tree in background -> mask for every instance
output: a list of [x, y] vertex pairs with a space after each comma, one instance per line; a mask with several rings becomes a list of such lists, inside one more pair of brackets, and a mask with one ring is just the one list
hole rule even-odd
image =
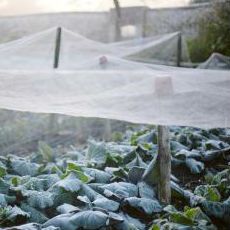
[[116, 37], [116, 41], [119, 41], [121, 38], [121, 30], [120, 26], [121, 14], [121, 9], [120, 5], [119, 0], [113, 0], [114, 6], [115, 6], [116, 14], [116, 19], [115, 24], [116, 22], [115, 28], [116, 26], [116, 33], [115, 31], [116, 35], [115, 35]]
[[199, 22], [199, 32], [198, 37], [189, 42], [191, 59], [195, 62], [201, 62], [207, 59], [213, 52], [217, 52], [225, 55], [230, 56], [230, 0], [221, 1], [214, 0], [212, 3], [212, 7], [210, 11], [206, 12]]

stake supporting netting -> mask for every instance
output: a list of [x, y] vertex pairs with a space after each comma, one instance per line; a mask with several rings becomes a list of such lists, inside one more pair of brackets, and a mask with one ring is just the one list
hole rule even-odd
[[[62, 33], [59, 37], [60, 43], [59, 58], [58, 68], [64, 70], [76, 70], [84, 68], [84, 64], [99, 56], [106, 55], [143, 62], [150, 63], [165, 64], [175, 66], [177, 65], [177, 52], [178, 32], [149, 38], [139, 39], [139, 43], [133, 41], [114, 44], [106, 44], [91, 40], [64, 28], [58, 28], [59, 34]], [[51, 29], [15, 41], [0, 45], [0, 69], [29, 70], [49, 70], [54, 68], [54, 54], [57, 48], [57, 28], [51, 28]], [[182, 42], [181, 62], [190, 62], [186, 45]]]
[[[53, 69], [56, 33], [56, 29], [51, 29], [43, 33], [40, 33], [31, 37], [5, 45], [0, 45], [0, 108], [38, 113], [55, 113], [74, 116], [107, 118], [137, 123], [192, 126], [204, 128], [225, 127], [230, 127], [230, 75], [228, 71], [224, 71], [178, 68], [153, 64], [140, 63], [143, 57], [153, 60], [158, 57], [155, 52], [156, 47], [167, 48], [165, 40], [178, 47], [178, 33], [167, 35], [160, 38], [145, 39], [141, 44], [114, 44], [108, 45], [93, 41], [63, 29], [62, 43], [60, 47], [59, 69]], [[177, 52], [172, 52], [171, 60], [177, 61]], [[134, 62], [127, 59], [139, 57], [139, 62]], [[183, 53], [180, 54], [183, 62]], [[160, 44], [160, 39], [164, 45]]]

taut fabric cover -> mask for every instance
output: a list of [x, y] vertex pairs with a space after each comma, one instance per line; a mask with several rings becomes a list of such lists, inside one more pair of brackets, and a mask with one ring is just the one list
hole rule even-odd
[[[189, 69], [149, 64], [124, 60], [123, 57], [133, 57], [139, 53], [141, 58], [146, 51], [148, 55], [150, 51], [154, 49], [157, 39], [144, 42], [143, 46], [137, 45], [114, 44], [108, 45], [92, 41], [68, 31], [63, 32], [59, 69], [52, 69], [54, 45], [51, 41], [55, 41], [54, 28], [42, 33], [0, 47], [0, 108], [39, 113], [55, 113], [75, 116], [109, 118], [137, 123], [192, 126], [204, 128], [225, 127], [230, 127], [230, 75], [228, 71]], [[175, 37], [172, 33], [169, 37]]]
[[[106, 44], [91, 40], [64, 28], [62, 27], [60, 53], [60, 58], [58, 68], [65, 70], [77, 70], [94, 58], [103, 55], [109, 55], [142, 62], [162, 64], [175, 66], [177, 63], [177, 53], [179, 33], [174, 33], [148, 38], [144, 38], [137, 43], [135, 40], [127, 42], [114, 44]], [[54, 62], [56, 35], [57, 28], [51, 28], [51, 29], [5, 44], [0, 45], [0, 69], [29, 70], [41, 70], [39, 69], [48, 70], [53, 69]], [[189, 62], [189, 58], [186, 45], [182, 42], [181, 62]]]
[[108, 118], [138, 123], [170, 125], [179, 125], [192, 126], [204, 128], [225, 127], [230, 127], [230, 79], [229, 72], [225, 71], [201, 70], [189, 70], [176, 68], [168, 70], [148, 70], [144, 69], [134, 70], [116, 70], [72, 71], [53, 71], [41, 72], [35, 71], [0, 72], [0, 108], [22, 111], [27, 111], [41, 113], [56, 113], [75, 116]]

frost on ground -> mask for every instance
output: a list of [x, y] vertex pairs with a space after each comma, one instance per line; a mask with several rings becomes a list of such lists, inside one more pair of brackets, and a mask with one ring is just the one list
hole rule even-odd
[[227, 229], [230, 224], [230, 133], [228, 129], [215, 129], [207, 131], [191, 128], [171, 127], [170, 132], [171, 140], [172, 168], [171, 184], [172, 192], [172, 204], [167, 206], [160, 203], [157, 197], [157, 189], [154, 182], [157, 178], [142, 177], [150, 164], [154, 166], [154, 160], [157, 153], [157, 135], [154, 128], [147, 128], [137, 131], [127, 132], [122, 141], [118, 143], [89, 141], [87, 149], [82, 150], [71, 150], [64, 155], [44, 143], [40, 143], [39, 150], [24, 158], [12, 155], [0, 157], [0, 226], [5, 229], [42, 230], [111, 229], [123, 230], [132, 229], [140, 230], [149, 229], [153, 230], [164, 229]]

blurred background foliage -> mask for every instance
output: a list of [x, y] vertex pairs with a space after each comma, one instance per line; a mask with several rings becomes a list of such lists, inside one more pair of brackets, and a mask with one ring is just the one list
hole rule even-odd
[[[217, 52], [230, 57], [230, 0], [221, 1], [213, 0], [212, 3], [212, 7], [211, 11], [206, 11], [199, 21], [199, 27], [198, 36], [188, 41], [189, 50], [191, 59], [194, 62], [202, 62], [206, 60], [213, 52]], [[211, 1], [197, 0], [192, 1], [198, 3], [209, 2]]]
[[10, 154], [23, 155], [37, 150], [40, 141], [44, 141], [53, 148], [60, 148], [64, 151], [65, 148], [69, 148], [69, 146], [79, 146], [83, 148], [87, 144], [87, 140], [94, 139], [98, 141], [104, 140], [109, 141], [122, 141], [122, 134], [131, 124], [124, 122], [104, 119], [94, 118], [71, 117], [69, 116], [55, 114], [38, 114], [34, 113], [10, 111], [1, 109], [0, 112], [0, 120], [1, 124], [0, 129], [0, 155]]

